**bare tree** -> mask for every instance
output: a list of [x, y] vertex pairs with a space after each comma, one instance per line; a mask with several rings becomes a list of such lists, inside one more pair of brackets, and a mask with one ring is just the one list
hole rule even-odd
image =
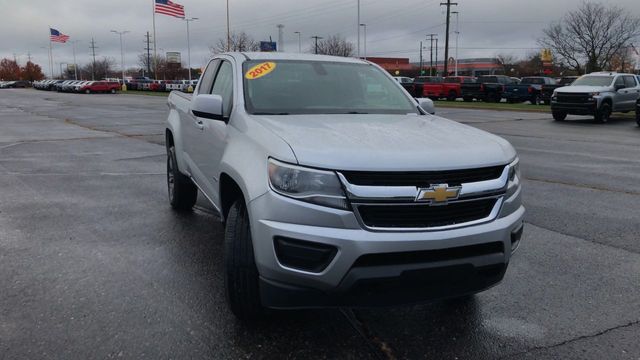
[[495, 57], [500, 63], [503, 67], [503, 73], [506, 74], [510, 74], [510, 70], [515, 68], [516, 64], [519, 62], [518, 58], [514, 55], [512, 54], [500, 53], [496, 55], [495, 56]]
[[560, 64], [573, 69], [579, 73], [597, 71], [608, 68], [614, 56], [619, 53], [621, 48], [628, 46], [632, 39], [640, 34], [640, 18], [631, 15], [630, 11], [614, 6], [606, 6], [600, 3], [584, 1], [577, 10], [567, 13], [561, 21], [550, 25], [547, 29], [543, 30], [543, 37], [538, 41], [541, 46], [552, 50]]
[[[317, 47], [317, 53], [319, 54], [349, 57], [354, 55], [354, 44], [348, 41], [343, 37], [338, 34], [328, 37], [327, 39], [319, 40]], [[315, 43], [310, 50], [310, 52], [315, 53]]]
[[[229, 51], [258, 51], [260, 48], [259, 42], [255, 41], [252, 37], [243, 31], [244, 32], [237, 33], [233, 32], [230, 36], [230, 47]], [[220, 38], [215, 45], [209, 47], [212, 54], [217, 54], [227, 52], [227, 37], [223, 38]]]

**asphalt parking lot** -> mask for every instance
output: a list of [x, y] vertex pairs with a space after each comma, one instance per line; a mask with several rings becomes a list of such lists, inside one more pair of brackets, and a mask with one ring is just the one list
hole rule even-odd
[[191, 215], [177, 216], [169, 207], [166, 194], [163, 125], [167, 108], [163, 97], [123, 95], [81, 95], [12, 89], [0, 90], [0, 359], [176, 358], [421, 359], [640, 359], [640, 130], [632, 119], [612, 119], [608, 124], [596, 124], [588, 119], [554, 123], [549, 114], [437, 108], [438, 114], [506, 137], [519, 151], [524, 181], [524, 201], [528, 210], [523, 240], [509, 267], [504, 282], [466, 303], [444, 302], [402, 308], [309, 310], [275, 314], [270, 320], [249, 326], [238, 323], [225, 306], [222, 273], [222, 228], [214, 212], [202, 201]]

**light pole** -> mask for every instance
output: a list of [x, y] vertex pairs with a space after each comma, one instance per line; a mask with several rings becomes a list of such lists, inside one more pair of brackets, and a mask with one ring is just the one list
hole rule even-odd
[[360, 25], [361, 27], [360, 20], [360, 0], [357, 0], [357, 25], [358, 23], [357, 30], [357, 57], [360, 58]]
[[299, 31], [295, 31], [297, 32], [293, 32], [298, 35], [298, 45], [299, 53], [301, 53], [301, 32]]
[[121, 31], [111, 30], [111, 32], [112, 32], [119, 35], [120, 39], [121, 54], [121, 58], [122, 78], [122, 91], [126, 91], [127, 89], [125, 83], [125, 69], [124, 60], [123, 41], [122, 36], [127, 33], [129, 33], [129, 31]]
[[458, 50], [459, 30], [459, 11], [455, 11], [451, 13], [456, 15], [456, 28], [455, 35], [456, 33], [455, 50], [455, 76], [458, 76]]
[[188, 71], [189, 81], [193, 80], [192, 79], [191, 68], [190, 47], [190, 38], [189, 23], [193, 21], [198, 20], [198, 18], [194, 17], [190, 17], [192, 18], [183, 18], [187, 25], [187, 33], [188, 53]]
[[71, 41], [72, 45], [73, 52], [74, 66], [74, 76], [75, 80], [78, 80], [77, 71], [77, 64], [76, 57], [75, 44], [81, 40], [73, 40], [75, 41]]
[[366, 38], [367, 30], [367, 24], [360, 24], [360, 26], [364, 28], [364, 37], [363, 41], [364, 49], [364, 60], [366, 60], [367, 56], [366, 42], [367, 42]]

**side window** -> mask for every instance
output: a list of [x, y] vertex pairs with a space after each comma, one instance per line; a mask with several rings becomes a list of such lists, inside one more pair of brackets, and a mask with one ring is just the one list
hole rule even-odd
[[620, 85], [625, 86], [624, 80], [622, 76], [618, 76], [615, 81], [614, 86], [616, 86]]
[[227, 117], [230, 116], [233, 100], [233, 71], [231, 63], [227, 61], [223, 61], [221, 64], [214, 82], [213, 87], [211, 93], [217, 95], [221, 95], [223, 102], [223, 116]]
[[625, 86], [627, 88], [632, 88], [637, 86], [635, 79], [633, 76], [624, 76]]
[[198, 90], [198, 94], [210, 94], [217, 67], [220, 61], [216, 59], [211, 61], [205, 70], [204, 76], [202, 77], [202, 81]]

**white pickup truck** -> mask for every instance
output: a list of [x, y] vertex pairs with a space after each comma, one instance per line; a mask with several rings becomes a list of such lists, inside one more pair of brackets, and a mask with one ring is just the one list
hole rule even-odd
[[225, 225], [224, 247], [226, 292], [231, 311], [242, 320], [258, 316], [267, 308], [288, 309], [292, 308], [405, 304], [465, 296], [482, 291], [500, 282], [522, 235], [525, 210], [521, 204], [519, 167], [516, 152], [506, 140], [477, 129], [431, 115], [433, 102], [413, 99], [389, 74], [373, 63], [357, 59], [300, 54], [266, 53], [229, 53], [216, 56], [208, 63], [193, 96], [173, 91], [169, 97], [169, 114], [166, 126], [167, 180], [170, 204], [178, 211], [190, 211], [200, 193], [218, 210]]

